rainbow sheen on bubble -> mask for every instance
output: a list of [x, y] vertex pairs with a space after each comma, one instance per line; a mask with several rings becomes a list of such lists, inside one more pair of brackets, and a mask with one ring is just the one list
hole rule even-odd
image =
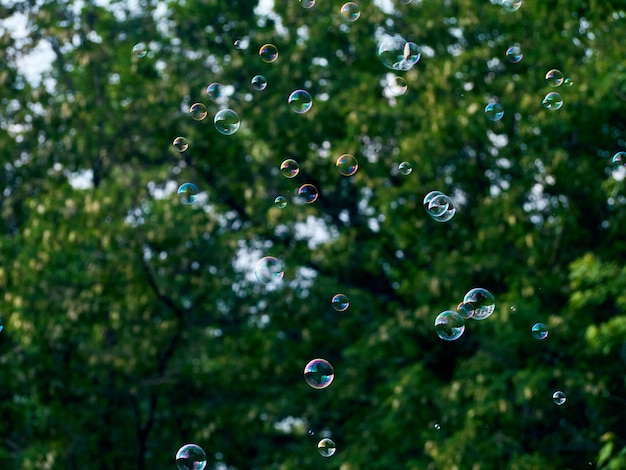
[[492, 121], [498, 121], [502, 118], [504, 114], [504, 110], [501, 104], [493, 102], [495, 103], [489, 103], [485, 108], [485, 114], [488, 119]]
[[338, 293], [333, 296], [331, 300], [331, 304], [334, 309], [339, 312], [346, 311], [349, 307], [350, 303], [348, 297], [344, 294]]
[[360, 16], [360, 11], [359, 7], [356, 3], [352, 2], [346, 2], [341, 8], [340, 12], [344, 19], [349, 22], [353, 22], [357, 20]]
[[461, 302], [457, 307], [457, 311], [462, 318], [467, 319], [472, 317], [474, 313], [474, 306], [470, 303]]
[[255, 75], [251, 80], [251, 85], [254, 89], [258, 91], [262, 91], [266, 89], [267, 85], [267, 79], [262, 75]]
[[457, 312], [449, 310], [440, 313], [435, 320], [435, 332], [440, 338], [446, 341], [451, 341], [456, 340], [461, 337], [465, 329], [465, 321]]
[[390, 95], [394, 97], [404, 95], [408, 89], [407, 81], [403, 77], [393, 76], [386, 85]]
[[240, 127], [240, 120], [238, 114], [234, 110], [226, 108], [221, 110], [217, 112], [214, 118], [214, 123], [215, 127], [219, 133], [229, 136], [237, 132]]
[[199, 193], [199, 188], [195, 184], [190, 182], [186, 182], [179, 186], [177, 193], [180, 199], [181, 203], [188, 205], [192, 205], [197, 201]]
[[[405, 40], [398, 36], [387, 36], [381, 40], [377, 51], [379, 59], [384, 66], [392, 70], [399, 71], [406, 71], [413, 67], [416, 62], [413, 62], [415, 55], [411, 53], [413, 47]], [[419, 53], [417, 59], [419, 61]]]
[[198, 102], [191, 105], [189, 111], [190, 114], [193, 119], [199, 121], [205, 119], [208, 113], [207, 110], [206, 106], [203, 104]]
[[288, 99], [288, 103], [291, 110], [299, 114], [303, 114], [307, 112], [311, 109], [313, 102], [312, 98], [309, 92], [305, 90], [299, 89], [294, 91], [289, 95]]
[[276, 61], [278, 57], [278, 50], [276, 46], [272, 44], [264, 44], [259, 50], [259, 55], [264, 62], [268, 63], [272, 63]]
[[278, 284], [283, 279], [285, 270], [283, 262], [277, 258], [272, 256], [265, 256], [257, 262], [254, 273], [257, 280], [263, 284], [268, 285]]
[[408, 162], [404, 161], [399, 164], [398, 169], [399, 173], [405, 176], [409, 175], [412, 171], [413, 170], [412, 165]]
[[334, 370], [331, 364], [326, 359], [316, 358], [307, 363], [304, 369], [304, 379], [308, 385], [315, 389], [323, 389], [329, 386], [334, 381]]
[[546, 95], [542, 101], [543, 107], [549, 110], [555, 111], [561, 108], [563, 104], [563, 98], [559, 93], [555, 92], [551, 92]]
[[549, 86], [554, 87], [559, 87], [564, 81], [564, 75], [560, 70], [556, 69], [551, 69], [546, 73], [545, 78]]
[[494, 296], [487, 289], [481, 288], [473, 288], [466, 293], [463, 299], [463, 303], [470, 303], [474, 308], [472, 318], [476, 320], [483, 320], [492, 315], [495, 310], [496, 305]]
[[531, 331], [532, 335], [535, 339], [542, 340], [548, 337], [548, 329], [546, 325], [542, 323], [536, 323], [532, 326]]
[[300, 3], [303, 8], [308, 9], [312, 8], [315, 5], [316, 1], [314, 0], [300, 0]]
[[453, 218], [456, 213], [456, 207], [453, 200], [451, 198], [440, 191], [431, 191], [424, 197], [423, 204], [425, 210], [436, 222], [447, 222]]
[[217, 82], [213, 82], [207, 86], [206, 92], [208, 96], [211, 100], [217, 100], [223, 96], [224, 96], [224, 86]]
[[520, 46], [516, 44], [511, 46], [506, 50], [505, 56], [510, 63], [519, 63], [522, 59], [523, 58], [523, 54]]
[[145, 43], [141, 42], [136, 44], [132, 47], [132, 51], [133, 55], [137, 58], [144, 58], [147, 54], [147, 47]]
[[336, 446], [334, 441], [329, 438], [325, 438], [320, 440], [318, 444], [318, 450], [320, 454], [324, 457], [330, 457], [335, 454], [336, 450]]
[[418, 46], [413, 42], [408, 41], [404, 44], [403, 49], [403, 53], [402, 53], [404, 61], [411, 67], [417, 63], [421, 58], [421, 54]]
[[280, 166], [280, 171], [283, 176], [290, 179], [298, 175], [300, 169], [299, 165], [295, 160], [291, 159], [285, 159]]
[[522, 4], [522, 0], [503, 0], [502, 5], [503, 9], [509, 12], [513, 12], [517, 11], [521, 8]]
[[181, 136], [178, 136], [173, 140], [172, 144], [175, 150], [179, 152], [183, 152], [187, 150], [189, 146], [189, 144], [186, 138]]
[[288, 203], [287, 200], [284, 196], [280, 195], [276, 197], [274, 201], [274, 205], [280, 209], [282, 209], [286, 207]]
[[563, 405], [566, 402], [567, 398], [565, 393], [559, 390], [553, 393], [552, 398], [555, 404], [559, 406]]
[[574, 84], [574, 82], [572, 78], [568, 77], [564, 79], [563, 85], [567, 87], [572, 87]]
[[622, 151], [619, 151], [614, 154], [611, 161], [613, 166], [618, 167], [622, 166], [626, 166], [626, 152]]
[[178, 470], [202, 470], [206, 467], [207, 459], [205, 451], [199, 446], [195, 444], [186, 444], [177, 451], [175, 458], [175, 462]]
[[298, 190], [298, 195], [303, 202], [307, 204], [313, 203], [318, 199], [319, 193], [316, 187], [312, 184], [302, 184]]
[[336, 166], [340, 174], [344, 176], [352, 176], [357, 172], [358, 168], [358, 162], [356, 158], [352, 155], [348, 154], [344, 154], [339, 157], [336, 162]]

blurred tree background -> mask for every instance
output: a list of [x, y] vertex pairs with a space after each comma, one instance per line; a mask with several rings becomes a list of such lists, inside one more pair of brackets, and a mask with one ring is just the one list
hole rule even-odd
[[[610, 164], [612, 155], [626, 148], [626, 58], [623, 44], [626, 10], [623, 0], [528, 0], [514, 13], [496, 0], [360, 1], [360, 18], [350, 23], [340, 13], [342, 1], [320, 0], [310, 9], [297, 0], [258, 3], [252, 0], [3, 1], [1, 7], [0, 178], [0, 318], [0, 469], [175, 469], [174, 454], [188, 441], [204, 447], [209, 469], [626, 469], [626, 266], [625, 168]], [[465, 333], [457, 341], [441, 341], [434, 332], [434, 319], [442, 310], [455, 309], [467, 290], [476, 287], [488, 288], [496, 298], [496, 312], [484, 321], [467, 320]], [[386, 69], [376, 53], [381, 40], [390, 34], [418, 44], [422, 59], [407, 72]], [[454, 199], [458, 213], [447, 223], [435, 222], [422, 208], [422, 197], [435, 189]], [[304, 365], [316, 356], [329, 360], [335, 368], [335, 381], [323, 391], [310, 388], [303, 379]], [[286, 266], [284, 281], [271, 288], [255, 281], [255, 262], [263, 256], [277, 256]], [[20, 64], [31, 52], [44, 48], [52, 58], [51, 67], [33, 81]], [[241, 128], [229, 137], [216, 132], [212, 116], [227, 106], [241, 117]], [[310, 112], [295, 114], [286, 99], [298, 87], [314, 96]], [[354, 154], [360, 163], [356, 175], [344, 178], [334, 166], [341, 154]], [[184, 182], [194, 182], [202, 191], [195, 205], [183, 205], [175, 191]], [[300, 204], [293, 193], [303, 183], [313, 183], [321, 194], [314, 204]], [[560, 69], [574, 84], [552, 89], [543, 77], [549, 69]], [[408, 92], [393, 97], [385, 83], [395, 75], [406, 79]], [[315, 448], [322, 437], [333, 438], [337, 454], [324, 459]], [[287, 180], [278, 170], [285, 158], [298, 160], [301, 171]], [[541, 99], [555, 90], [565, 102], [559, 111], [544, 109]], [[257, 53], [266, 42], [278, 47], [278, 60], [266, 64]], [[504, 117], [493, 123], [483, 110], [492, 100], [503, 104]], [[351, 299], [345, 312], [334, 311], [329, 299], [340, 291]], [[193, 102], [204, 102], [210, 114], [196, 122], [187, 111]], [[204, 91], [212, 81], [224, 85], [225, 95], [214, 102]], [[529, 331], [536, 321], [549, 326], [548, 339], [535, 340]], [[524, 55], [519, 63], [508, 62], [504, 51], [518, 42]], [[267, 89], [257, 92], [249, 83], [257, 73], [267, 77]], [[189, 149], [179, 154], [171, 145], [176, 136], [187, 137]], [[556, 389], [568, 395], [562, 407], [551, 401]], [[147, 56], [133, 56], [133, 45], [144, 42]], [[402, 160], [413, 166], [408, 176], [397, 171]], [[280, 194], [289, 201], [282, 210], [272, 202]]]

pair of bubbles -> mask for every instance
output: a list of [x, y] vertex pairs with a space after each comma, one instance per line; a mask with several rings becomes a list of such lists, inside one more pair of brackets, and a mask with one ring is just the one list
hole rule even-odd
[[[354, 2], [345, 2], [340, 9], [340, 13], [344, 18], [347, 22], [353, 22], [357, 20], [360, 16], [360, 9], [358, 5]], [[316, 0], [300, 0], [301, 6], [306, 9], [310, 9], [315, 6]]]
[[[340, 174], [344, 176], [351, 176], [355, 174], [359, 168], [358, 161], [352, 154], [343, 154], [337, 158], [335, 165]], [[300, 170], [298, 162], [294, 159], [288, 158], [283, 161], [280, 166], [280, 171], [283, 176], [289, 179], [295, 178], [299, 174]]]
[[[228, 88], [222, 84], [218, 82], [213, 82], [207, 86], [206, 91], [207, 96], [213, 101], [217, 101], [228, 94]], [[268, 82], [265, 76], [261, 75], [254, 75], [250, 81], [250, 84], [253, 89], [257, 91], [263, 91], [267, 88]]]
[[447, 222], [453, 218], [456, 213], [456, 208], [454, 202], [451, 198], [440, 191], [431, 191], [424, 197], [423, 204], [425, 210], [436, 222]]
[[[234, 134], [239, 130], [241, 123], [239, 116], [234, 110], [227, 108], [218, 111], [214, 117], [214, 125], [216, 129], [220, 134], [228, 136]], [[200, 121], [206, 119], [208, 112], [206, 106], [201, 103], [195, 103], [190, 106], [189, 112], [193, 119]], [[178, 136], [173, 140], [172, 144], [175, 150], [182, 153], [189, 148], [189, 142], [184, 136]]]
[[435, 333], [442, 339], [448, 341], [456, 340], [461, 337], [465, 330], [465, 320], [470, 319], [479, 320], [483, 320], [491, 316], [495, 309], [495, 299], [492, 293], [483, 288], [473, 288], [466, 293], [462, 301], [458, 306], [456, 311], [449, 310], [441, 312], [435, 319]]
[[[313, 184], [307, 183], [300, 186], [296, 192], [298, 199], [302, 202], [306, 204], [312, 204], [317, 200], [319, 196], [319, 191]], [[282, 195], [278, 195], [274, 200], [274, 205], [280, 209], [284, 209], [288, 205], [288, 201], [286, 197]]]
[[[546, 73], [545, 78], [548, 85], [554, 88], [562, 86], [571, 87], [574, 83], [572, 79], [568, 77], [566, 78], [560, 70], [556, 69], [551, 69]], [[563, 99], [560, 93], [552, 91], [546, 94], [546, 95], [542, 101], [543, 108], [554, 111], [560, 109], [563, 105]]]

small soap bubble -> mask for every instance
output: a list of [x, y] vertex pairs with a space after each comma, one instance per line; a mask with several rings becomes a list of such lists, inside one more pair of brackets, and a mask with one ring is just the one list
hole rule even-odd
[[325, 439], [320, 440], [318, 444], [318, 450], [320, 454], [324, 457], [330, 457], [336, 452], [336, 447], [334, 441], [328, 438], [323, 438]]
[[295, 160], [291, 159], [286, 159], [281, 163], [280, 170], [285, 177], [290, 179], [296, 177], [300, 170], [299, 165]]
[[308, 91], [299, 89], [294, 91], [289, 95], [288, 100], [289, 105], [291, 109], [295, 112], [299, 114], [303, 114], [307, 112], [311, 109], [312, 105], [312, 98]]
[[278, 49], [272, 44], [264, 44], [259, 50], [259, 55], [264, 62], [269, 63], [273, 63], [278, 57]]
[[404, 44], [403, 51], [403, 59], [411, 66], [415, 65], [421, 58], [421, 54], [418, 46], [414, 43], [409, 41]]
[[317, 358], [310, 361], [304, 368], [304, 378], [308, 385], [315, 389], [323, 389], [329, 386], [334, 381], [334, 370], [331, 364], [326, 359]]
[[333, 296], [331, 300], [331, 304], [334, 309], [339, 312], [346, 311], [349, 307], [350, 303], [348, 297], [344, 294], [338, 293]]
[[615, 153], [612, 158], [612, 163], [614, 167], [626, 166], [626, 152], [622, 151], [618, 151], [620, 152]]
[[467, 319], [472, 317], [475, 309], [473, 305], [470, 303], [460, 302], [457, 308], [457, 311], [462, 318]]
[[310, 436], [314, 436], [315, 435], [315, 431], [313, 429], [309, 429], [308, 431], [308, 435]]
[[551, 92], [546, 95], [542, 101], [542, 105], [547, 109], [552, 110], [557, 110], [561, 108], [563, 104], [563, 100], [561, 95], [556, 92]]
[[506, 54], [505, 54], [508, 61], [512, 63], [518, 63], [522, 60], [523, 56], [523, 54], [520, 46], [516, 44], [511, 46], [506, 50]]
[[[405, 49], [407, 46], [407, 41], [398, 36], [389, 37], [383, 39], [380, 43], [378, 49], [378, 56], [384, 66], [390, 69], [398, 71], [407, 71], [415, 64], [406, 59], [405, 54]], [[410, 50], [412, 46], [408, 46]]]
[[487, 289], [481, 288], [473, 288], [465, 294], [463, 302], [472, 304], [474, 307], [474, 311], [472, 318], [476, 320], [483, 320], [489, 317], [495, 310], [495, 298]]
[[510, 312], [513, 313], [515, 313], [517, 311], [517, 307], [515, 306], [511, 306], [510, 308]]
[[224, 86], [219, 83], [215, 82], [208, 85], [206, 91], [209, 98], [215, 101], [222, 97], [224, 94]]
[[435, 320], [435, 333], [442, 339], [448, 341], [452, 341], [461, 337], [465, 329], [465, 324], [464, 320], [459, 313], [450, 310], [439, 313]]
[[485, 108], [485, 113], [487, 118], [492, 121], [498, 121], [504, 116], [504, 111], [502, 105], [498, 103], [489, 103]]
[[288, 205], [287, 200], [284, 196], [280, 195], [276, 197], [274, 201], [275, 206], [281, 209], [285, 208]]
[[574, 84], [574, 82], [572, 78], [568, 77], [564, 80], [563, 84], [568, 87], [572, 87]]
[[441, 428], [441, 427], [439, 423], [435, 423], [434, 428], [436, 430], [440, 430]]
[[509, 12], [513, 12], [517, 11], [521, 8], [522, 4], [522, 0], [503, 0], [502, 2], [502, 6], [505, 10]]
[[545, 78], [548, 84], [549, 85], [553, 87], [558, 87], [562, 84], [564, 80], [564, 76], [562, 72], [557, 69], [551, 69], [546, 73]]
[[306, 204], [310, 204], [316, 201], [319, 195], [317, 188], [311, 184], [303, 184], [298, 190], [298, 194], [302, 201], [306, 203]]
[[198, 199], [199, 191], [198, 187], [193, 183], [188, 182], [184, 183], [178, 188], [177, 193], [182, 203], [186, 205], [191, 205], [195, 203]]
[[559, 390], [560, 391], [555, 391], [552, 396], [554, 403], [559, 406], [563, 405], [566, 401], [566, 397], [565, 393]]
[[401, 162], [398, 167], [398, 169], [399, 173], [405, 176], [410, 174], [412, 171], [412, 165], [408, 162], [404, 161], [406, 162]]
[[201, 447], [195, 444], [186, 444], [177, 451], [175, 458], [175, 462], [178, 470], [203, 470], [206, 466], [206, 453]]
[[353, 156], [349, 154], [344, 154], [339, 157], [336, 162], [336, 166], [339, 172], [344, 176], [352, 176], [357, 172], [358, 168], [358, 164], [357, 159]]
[[278, 284], [284, 277], [284, 265], [282, 261], [272, 256], [267, 256], [260, 259], [255, 266], [255, 276], [258, 281], [266, 285]]
[[226, 108], [221, 110], [217, 112], [214, 118], [214, 124], [217, 131], [224, 135], [231, 135], [237, 132], [240, 126], [240, 121], [239, 117], [237, 113], [231, 109]]
[[387, 87], [390, 95], [395, 97], [400, 96], [405, 94], [408, 88], [407, 81], [403, 77], [395, 76], [394, 75], [388, 83]]
[[548, 337], [548, 329], [546, 325], [542, 323], [535, 323], [532, 327], [531, 331], [532, 335], [535, 339], [542, 340]]
[[308, 9], [312, 8], [315, 4], [315, 0], [300, 0], [300, 3], [303, 8]]
[[353, 2], [347, 2], [342, 6], [340, 11], [343, 17], [349, 22], [353, 22], [357, 20], [360, 16], [360, 10], [357, 4]]
[[147, 47], [145, 43], [141, 42], [136, 44], [135, 44], [132, 50], [133, 55], [138, 58], [144, 58], [147, 54]]
[[255, 75], [251, 80], [251, 84], [254, 89], [258, 91], [262, 91], [266, 89], [267, 85], [267, 79], [262, 75]]
[[240, 39], [236, 39], [233, 43], [234, 47], [239, 50], [242, 50], [243, 46], [243, 41]]
[[187, 139], [185, 137], [179, 136], [174, 139], [172, 143], [173, 147], [179, 152], [183, 152], [187, 150], [189, 146]]
[[201, 103], [195, 103], [190, 106], [189, 112], [192, 118], [199, 121], [205, 119], [207, 115], [207, 109], [205, 105]]

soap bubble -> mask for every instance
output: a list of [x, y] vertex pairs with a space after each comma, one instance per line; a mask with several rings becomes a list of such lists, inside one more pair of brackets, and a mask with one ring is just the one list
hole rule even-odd
[[502, 105], [498, 103], [489, 103], [485, 108], [485, 113], [487, 118], [492, 121], [499, 121], [503, 117], [504, 111]]
[[440, 430], [441, 428], [440, 424], [436, 423], [434, 425], [434, 429], [436, 430]]
[[259, 55], [263, 61], [267, 63], [271, 63], [275, 61], [278, 57], [278, 49], [272, 44], [264, 44], [259, 50]]
[[281, 209], [285, 208], [287, 205], [287, 199], [283, 196], [280, 195], [275, 198], [274, 203], [276, 206], [277, 207]]
[[304, 375], [305, 380], [312, 388], [321, 389], [328, 387], [334, 381], [334, 371], [332, 365], [325, 359], [318, 358], [312, 360], [305, 366]]
[[300, 3], [303, 8], [308, 9], [312, 8], [315, 4], [315, 0], [300, 0]]
[[502, 0], [502, 5], [505, 10], [509, 12], [513, 12], [517, 11], [521, 8], [522, 4], [522, 0]]
[[264, 90], [267, 86], [267, 79], [262, 75], [255, 75], [251, 80], [251, 84], [254, 89], [258, 91], [260, 91]]
[[616, 167], [622, 166], [626, 166], [626, 152], [622, 151], [618, 151], [620, 152], [615, 153], [612, 158], [612, 164]]
[[536, 339], [542, 340], [548, 337], [548, 329], [546, 325], [542, 323], [536, 323], [532, 326], [531, 333], [532, 331], [532, 336]]
[[147, 46], [142, 42], [135, 44], [132, 50], [133, 55], [138, 58], [144, 58], [147, 54]]
[[561, 108], [563, 104], [563, 100], [560, 94], [556, 92], [550, 92], [543, 98], [542, 104], [546, 109], [553, 110], [557, 110]]
[[555, 391], [552, 396], [554, 403], [558, 405], [563, 405], [566, 401], [566, 397], [565, 393], [559, 390], [560, 391]]
[[260, 259], [257, 263], [255, 269], [255, 275], [258, 281], [266, 285], [277, 284], [284, 278], [284, 265], [282, 261], [272, 256], [267, 256]]
[[307, 112], [311, 109], [312, 105], [312, 98], [310, 94], [305, 90], [295, 90], [289, 95], [288, 100], [289, 105], [292, 110], [298, 114], [302, 114]]
[[407, 81], [403, 77], [395, 76], [390, 79], [387, 85], [388, 90], [390, 95], [395, 97], [405, 94], [408, 88]]
[[178, 188], [177, 193], [179, 196], [182, 203], [186, 205], [190, 205], [194, 204], [197, 200], [199, 194], [199, 190], [197, 186], [193, 183], [188, 182], [184, 183]]
[[473, 288], [464, 295], [463, 302], [472, 304], [474, 307], [474, 311], [472, 318], [476, 320], [483, 320], [489, 317], [495, 310], [495, 298], [487, 289], [481, 288]]
[[344, 154], [339, 157], [336, 162], [336, 166], [339, 172], [344, 176], [352, 176], [357, 172], [358, 168], [358, 164], [357, 159], [353, 156], [349, 154]]
[[202, 448], [195, 444], [186, 444], [177, 451], [175, 458], [176, 465], [179, 470], [203, 470], [206, 466], [206, 454]]
[[236, 39], [233, 44], [236, 49], [241, 50], [243, 49], [243, 45], [244, 45], [243, 41], [240, 39]]
[[237, 113], [231, 109], [223, 109], [217, 112], [214, 118], [214, 123], [215, 127], [221, 134], [226, 135], [231, 135], [235, 133], [239, 129], [240, 125], [240, 121], [239, 117]]
[[439, 222], [446, 222], [452, 219], [456, 213], [456, 208], [453, 200], [448, 196], [439, 191], [431, 191], [424, 197], [423, 204], [426, 212], [435, 220]]
[[[408, 71], [415, 63], [408, 60], [405, 56], [405, 49], [407, 46], [407, 41], [397, 36], [392, 37], [386, 37], [381, 42], [378, 49], [378, 56], [384, 66], [390, 69], [398, 71]], [[410, 54], [411, 46], [408, 46], [409, 50], [409, 58]]]
[[316, 201], [319, 195], [317, 188], [311, 184], [303, 184], [298, 190], [298, 194], [304, 203], [310, 204]]
[[337, 311], [342, 312], [348, 309], [350, 304], [348, 297], [344, 294], [339, 293], [334, 295], [331, 300], [331, 304], [333, 308]]
[[401, 162], [398, 167], [398, 171], [403, 175], [409, 175], [412, 171], [412, 165], [408, 162], [404, 161], [406, 162]]
[[280, 169], [281, 173], [287, 178], [294, 178], [298, 174], [300, 169], [298, 164], [295, 160], [291, 159], [285, 159], [281, 164]]
[[442, 340], [451, 341], [458, 339], [463, 333], [465, 329], [465, 324], [464, 320], [459, 313], [452, 311], [443, 311], [435, 318], [435, 332]]
[[190, 106], [189, 112], [192, 118], [199, 121], [205, 119], [207, 115], [207, 109], [205, 105], [201, 103], [195, 103]]
[[548, 84], [549, 85], [553, 87], [557, 87], [561, 85], [562, 84], [564, 80], [564, 76], [562, 72], [557, 69], [550, 69], [546, 74], [545, 78]]
[[353, 2], [347, 2], [342, 6], [340, 11], [343, 17], [349, 22], [353, 22], [357, 20], [360, 16], [360, 10], [357, 4]]
[[457, 311], [462, 318], [467, 319], [472, 317], [474, 313], [474, 306], [470, 303], [461, 302], [457, 307]]
[[325, 439], [320, 440], [318, 444], [318, 449], [320, 453], [323, 457], [331, 457], [335, 453], [336, 449], [335, 442], [328, 438], [323, 438]]
[[214, 82], [210, 84], [207, 87], [206, 91], [209, 98], [215, 101], [216, 100], [220, 98], [224, 95], [224, 87], [220, 83]]
[[172, 143], [173, 147], [179, 152], [183, 152], [187, 150], [189, 146], [187, 139], [185, 137], [179, 136], [174, 139]]
[[505, 54], [508, 61], [512, 63], [518, 63], [522, 60], [523, 56], [523, 54], [519, 45], [512, 45], [506, 50], [506, 54]]
[[574, 82], [572, 78], [568, 77], [564, 80], [563, 84], [568, 87], [570, 87], [574, 85]]

